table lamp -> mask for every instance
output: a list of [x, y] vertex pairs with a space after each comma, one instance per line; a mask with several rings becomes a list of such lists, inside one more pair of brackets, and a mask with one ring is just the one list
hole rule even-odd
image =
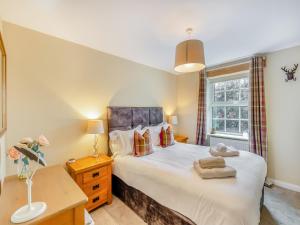
[[104, 130], [103, 121], [101, 120], [88, 120], [87, 131], [88, 134], [94, 134], [94, 146], [93, 144], [94, 151], [93, 156], [96, 157], [98, 156], [98, 152], [97, 147], [99, 139], [100, 134], [104, 134]]
[[172, 125], [177, 125], [178, 123], [178, 119], [176, 115], [173, 115], [169, 116], [169, 123]]

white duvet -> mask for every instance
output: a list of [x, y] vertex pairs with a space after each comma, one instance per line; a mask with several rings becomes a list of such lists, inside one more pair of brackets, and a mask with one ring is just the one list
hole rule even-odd
[[193, 161], [202, 158], [210, 156], [207, 147], [187, 144], [176, 143], [175, 145], [165, 148], [156, 148], [152, 154], [142, 157], [124, 156], [116, 157], [114, 163], [113, 174], [120, 178], [128, 185], [138, 189], [164, 206], [180, 213], [200, 225], [255, 225], [259, 224], [260, 218], [260, 200], [267, 169], [266, 164], [263, 158], [249, 152], [241, 151], [239, 157], [233, 157], [225, 158], [226, 164], [233, 167], [237, 170], [237, 174], [236, 178], [215, 179], [205, 180], [199, 177], [193, 167]]

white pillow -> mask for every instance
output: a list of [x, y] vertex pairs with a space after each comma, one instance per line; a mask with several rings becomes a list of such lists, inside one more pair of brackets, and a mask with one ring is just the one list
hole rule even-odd
[[[149, 129], [150, 130], [151, 140], [153, 145], [155, 146], [159, 146], [160, 144], [160, 135], [159, 137], [161, 130], [161, 128], [167, 129], [171, 125], [165, 122], [163, 122], [155, 126], [144, 127], [143, 130]], [[172, 132], [171, 144], [172, 143], [174, 143], [174, 136]]]
[[112, 131], [112, 132], [109, 133], [109, 147], [113, 155], [117, 155], [120, 151], [121, 146], [119, 137], [117, 132]]
[[119, 155], [124, 156], [130, 154], [132, 154], [133, 150], [134, 138], [134, 131], [137, 130], [141, 130], [141, 125], [140, 125], [135, 128], [130, 130], [123, 131], [119, 130], [116, 130], [109, 133], [110, 140], [109, 144], [111, 151], [113, 154], [114, 155]]

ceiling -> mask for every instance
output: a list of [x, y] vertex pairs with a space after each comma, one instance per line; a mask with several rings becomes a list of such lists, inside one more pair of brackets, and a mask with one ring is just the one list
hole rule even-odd
[[21, 0], [0, 0], [0, 15], [3, 20], [10, 22], [89, 47], [111, 54], [173, 73], [175, 49], [176, 44], [186, 39], [185, 29], [189, 27], [195, 28], [193, 38], [201, 39], [204, 43], [205, 47], [206, 64], [210, 66], [258, 53], [270, 52], [300, 44], [300, 0], [294, 0], [117, 0]]

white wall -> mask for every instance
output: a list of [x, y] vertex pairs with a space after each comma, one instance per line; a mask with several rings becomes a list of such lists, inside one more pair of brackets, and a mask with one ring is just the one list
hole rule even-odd
[[294, 184], [300, 186], [300, 106], [300, 67], [296, 73], [297, 81], [284, 82], [284, 73], [280, 68], [283, 66], [293, 66], [294, 62], [300, 64], [300, 46], [283, 50], [269, 54], [267, 58], [267, 67], [265, 73], [265, 83], [267, 114], [268, 138], [269, 150], [268, 169], [269, 177], [282, 181]]

